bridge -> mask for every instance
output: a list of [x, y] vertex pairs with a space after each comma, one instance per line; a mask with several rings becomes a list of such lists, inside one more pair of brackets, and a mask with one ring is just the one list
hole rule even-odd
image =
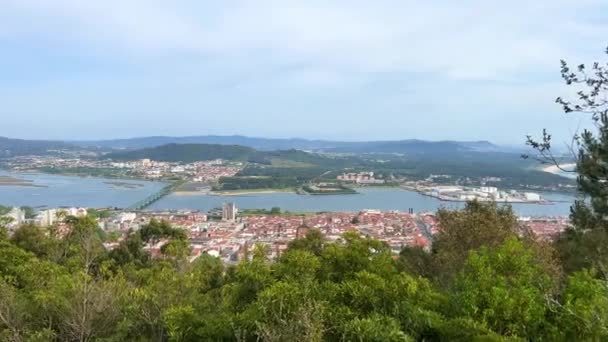
[[125, 210], [130, 211], [137, 211], [142, 210], [146, 208], [155, 202], [174, 191], [177, 188], [185, 183], [185, 181], [179, 180], [167, 185], [161, 189], [157, 192], [145, 198], [126, 208]]

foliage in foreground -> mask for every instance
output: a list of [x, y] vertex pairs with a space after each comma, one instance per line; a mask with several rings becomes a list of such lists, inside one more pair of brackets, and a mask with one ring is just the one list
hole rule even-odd
[[[13, 341], [398, 341], [514, 341], [523, 339], [568, 341], [573, 339], [604, 340], [608, 337], [608, 300], [606, 284], [593, 270], [584, 270], [564, 277], [554, 271], [544, 246], [517, 235], [512, 212], [492, 205], [471, 203], [462, 211], [444, 211], [439, 214], [441, 229], [437, 241], [450, 237], [449, 243], [438, 243], [430, 253], [406, 248], [396, 260], [385, 243], [350, 233], [345, 234], [341, 241], [329, 243], [314, 229], [304, 238], [292, 242], [287, 252], [274, 262], [267, 260], [263, 248], [256, 248], [251, 259], [229, 267], [216, 258], [205, 255], [189, 263], [189, 248], [182, 231], [155, 220], [130, 236], [111, 252], [105, 250], [95, 220], [88, 218], [70, 218], [71, 232], [65, 239], [56, 239], [53, 229], [29, 225], [21, 227], [10, 237], [0, 242], [0, 340]], [[155, 243], [163, 239], [169, 240], [161, 258], [152, 258], [142, 247], [147, 243]], [[466, 229], [474, 241], [457, 237]], [[429, 274], [418, 274], [416, 270], [423, 270]], [[451, 268], [440, 267], [448, 262]]]

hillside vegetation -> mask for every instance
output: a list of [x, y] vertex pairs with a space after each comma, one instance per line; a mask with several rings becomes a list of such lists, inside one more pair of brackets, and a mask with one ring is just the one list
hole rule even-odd
[[[318, 230], [310, 230], [305, 237], [291, 242], [288, 249], [274, 262], [267, 258], [268, 250], [261, 245], [255, 246], [232, 266], [206, 254], [190, 263], [190, 249], [185, 232], [163, 222], [153, 221], [127, 236], [113, 251], [107, 251], [101, 244], [105, 238], [93, 218], [68, 218], [70, 233], [64, 238], [58, 238], [53, 227], [22, 226], [9, 238], [0, 227], [0, 340], [5, 341], [519, 341], [523, 340], [564, 341], [582, 340], [599, 341], [608, 339], [608, 295], [606, 283], [594, 268], [584, 268], [565, 274], [552, 246], [521, 233], [511, 209], [472, 202], [459, 211], [441, 210], [437, 216], [441, 228], [430, 253], [418, 248], [404, 248], [396, 260], [385, 243], [350, 232], [337, 241], [327, 242]], [[160, 256], [153, 258], [143, 247], [165, 240]]]
[[220, 159], [240, 161], [245, 161], [256, 153], [254, 149], [242, 146], [230, 145], [194, 144], [168, 144], [160, 146], [131, 151], [117, 152], [110, 153], [104, 156], [111, 159], [123, 161], [130, 160], [144, 159], [146, 158], [158, 161], [192, 163], [190, 162]]
[[44, 155], [57, 150], [73, 150], [78, 148], [74, 145], [58, 141], [33, 140], [13, 139], [4, 137], [0, 137], [0, 157], [7, 157], [25, 155]]
[[[255, 185], [262, 188], [285, 187], [294, 187], [323, 175], [329, 179], [335, 179], [336, 175], [344, 171], [373, 171], [379, 174], [390, 175], [412, 179], [424, 179], [433, 174], [446, 174], [455, 177], [451, 180], [468, 179], [476, 186], [482, 177], [498, 177], [502, 180], [492, 185], [508, 188], [518, 188], [530, 185], [544, 187], [554, 187], [560, 184], [575, 184], [572, 180], [537, 170], [538, 166], [536, 162], [531, 160], [522, 160], [518, 154], [499, 152], [481, 152], [459, 147], [449, 150], [427, 148], [425, 153], [412, 153], [404, 155], [384, 154], [338, 154], [322, 154], [297, 150], [259, 151], [245, 146], [197, 144], [169, 144], [157, 147], [131, 151], [114, 152], [103, 156], [115, 160], [133, 160], [147, 158], [160, 161], [191, 163], [195, 161], [219, 159], [245, 162], [249, 164], [236, 178], [226, 178], [221, 181], [227, 185], [217, 188], [223, 190], [248, 189]], [[258, 179], [250, 180], [242, 178], [251, 176], [268, 177], [268, 180]]]
[[380, 153], [384, 152], [395, 153], [405, 153], [414, 151], [422, 153], [440, 150], [444, 151], [453, 150], [488, 151], [509, 151], [513, 149], [498, 146], [486, 141], [427, 141], [414, 139], [386, 141], [362, 141], [354, 142], [323, 140], [315, 140], [295, 138], [285, 139], [252, 137], [235, 135], [227, 136], [204, 135], [202, 136], [186, 136], [178, 137], [160, 136], [140, 137], [128, 139], [121, 139], [90, 141], [72, 141], [73, 144], [84, 147], [97, 147], [119, 149], [134, 149], [149, 148], [169, 144], [213, 144], [245, 146], [264, 151], [297, 149], [304, 150], [332, 152], [361, 153]]

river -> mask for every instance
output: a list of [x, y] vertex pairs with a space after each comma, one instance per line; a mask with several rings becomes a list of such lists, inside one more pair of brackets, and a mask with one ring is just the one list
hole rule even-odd
[[[284, 210], [306, 212], [329, 211], [358, 211], [364, 209], [395, 210], [406, 211], [412, 207], [415, 212], [426, 211], [436, 211], [439, 207], [460, 208], [465, 204], [458, 202], [444, 202], [412, 191], [408, 191], [397, 188], [363, 188], [357, 190], [361, 193], [352, 195], [300, 195], [285, 192], [224, 196], [171, 194], [154, 203], [149, 209], [196, 209], [205, 211], [220, 206], [225, 202], [234, 202], [239, 208], [264, 208], [279, 207]], [[520, 216], [559, 216], [568, 215], [573, 198], [566, 195], [549, 193], [542, 195], [547, 199], [554, 201], [560, 201], [550, 205], [528, 204], [512, 204], [514, 211]]]
[[133, 180], [112, 180], [99, 178], [53, 175], [38, 173], [13, 173], [0, 170], [0, 176], [4, 176], [32, 181], [32, 186], [22, 186], [0, 185], [0, 205], [13, 206], [52, 207], [73, 206], [82, 207], [127, 207], [148, 196], [160, 190], [166, 184], [161, 182], [153, 182]]
[[[359, 190], [360, 194], [350, 195], [325, 195], [321, 196], [299, 195], [292, 193], [268, 193], [228, 196], [171, 194], [154, 203], [149, 209], [153, 210], [170, 209], [192, 209], [205, 211], [220, 206], [225, 202], [235, 202], [239, 208], [263, 208], [280, 207], [284, 210], [312, 212], [323, 211], [358, 211], [364, 209], [395, 210], [407, 211], [411, 207], [415, 212], [426, 211], [434, 211], [441, 207], [460, 208], [464, 203], [452, 202], [445, 202], [410, 191], [394, 188], [364, 188]], [[33, 186], [0, 185], [0, 204], [12, 206], [53, 207], [68, 206], [91, 207], [127, 207], [160, 190], [166, 183], [131, 180], [112, 180], [90, 177], [79, 177], [31, 173], [12, 173], [0, 170], [0, 176], [5, 176], [32, 181]], [[558, 201], [552, 205], [524, 204], [512, 204], [516, 213], [523, 216], [545, 216], [568, 215], [573, 197], [559, 194], [543, 194], [546, 199]]]

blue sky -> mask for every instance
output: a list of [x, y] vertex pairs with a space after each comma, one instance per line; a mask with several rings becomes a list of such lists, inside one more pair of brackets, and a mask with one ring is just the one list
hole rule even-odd
[[554, 103], [554, 97], [572, 93], [559, 79], [559, 58], [578, 63], [604, 59], [603, 51], [608, 41], [608, 3], [604, 0], [420, 1], [398, 0], [299, 1], [283, 0], [218, 1], [154, 0], [0, 0], [0, 135], [20, 138], [91, 139], [159, 135], [243, 134], [252, 136], [317, 138], [349, 140], [426, 139], [488, 140], [504, 144], [520, 144], [527, 133], [537, 133], [546, 126], [561, 140], [589, 120], [579, 116], [566, 117]]

